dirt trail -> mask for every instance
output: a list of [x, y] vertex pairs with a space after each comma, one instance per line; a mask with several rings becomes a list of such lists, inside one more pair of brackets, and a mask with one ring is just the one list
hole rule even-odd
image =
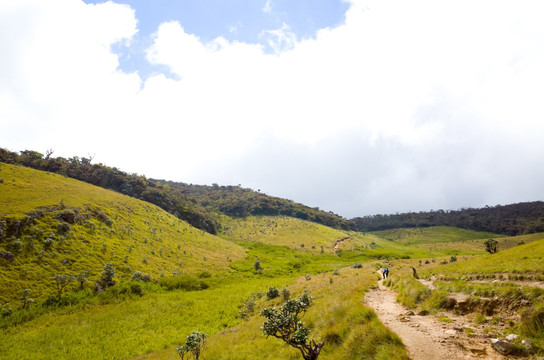
[[461, 318], [454, 319], [452, 314], [447, 315], [455, 321], [448, 323], [441, 322], [434, 316], [423, 316], [415, 314], [396, 302], [396, 293], [383, 286], [380, 279], [379, 288], [366, 292], [365, 301], [366, 305], [374, 309], [382, 323], [388, 327], [401, 338], [407, 349], [410, 358], [414, 360], [443, 359], [482, 359], [501, 360], [506, 358], [491, 349], [488, 339], [480, 336], [468, 337], [463, 330], [466, 320]]
[[353, 237], [350, 236], [337, 240], [334, 246], [334, 251], [336, 251], [340, 248], [339, 247], [344, 241], [352, 238]]

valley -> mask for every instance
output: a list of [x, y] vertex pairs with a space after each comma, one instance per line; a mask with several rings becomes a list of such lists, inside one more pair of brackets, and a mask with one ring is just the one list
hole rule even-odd
[[[300, 351], [275, 338], [262, 336], [263, 308], [279, 308], [285, 301], [308, 293], [314, 299], [303, 320], [309, 331], [309, 338], [324, 342], [319, 359], [424, 359], [427, 355], [414, 352], [410, 333], [391, 324], [400, 322], [414, 325], [417, 315], [439, 326], [447, 339], [437, 344], [470, 358], [500, 359], [504, 356], [491, 347], [490, 339], [502, 339], [514, 333], [510, 354], [527, 358], [543, 356], [544, 272], [544, 233], [535, 233], [512, 236], [442, 225], [358, 232], [330, 214], [319, 223], [302, 218], [302, 207], [296, 205], [299, 216], [250, 214], [235, 217], [219, 211], [212, 216], [218, 226], [209, 232], [152, 203], [55, 173], [0, 162], [0, 359], [178, 359], [176, 348], [195, 330], [207, 335], [201, 359], [301, 359]], [[486, 252], [485, 241], [495, 239], [499, 250], [492, 254]], [[382, 266], [391, 268], [391, 278], [380, 281]], [[270, 288], [276, 288], [283, 295], [269, 298]], [[384, 313], [386, 293], [389, 300], [388, 313]], [[424, 325], [411, 326], [412, 330], [422, 331]], [[423, 282], [414, 279], [413, 268]], [[308, 214], [319, 219], [319, 211]], [[281, 202], [281, 210], [291, 206]]]

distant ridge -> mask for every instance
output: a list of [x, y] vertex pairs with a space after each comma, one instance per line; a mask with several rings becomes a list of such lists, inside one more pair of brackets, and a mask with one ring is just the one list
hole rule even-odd
[[373, 231], [400, 228], [426, 227], [433, 226], [450, 226], [479, 231], [484, 231], [512, 236], [531, 233], [544, 232], [544, 202], [540, 201], [526, 202], [508, 205], [500, 205], [475, 209], [474, 208], [446, 211], [440, 210], [425, 212], [415, 212], [387, 215], [377, 215], [352, 218], [354, 229], [358, 231]]

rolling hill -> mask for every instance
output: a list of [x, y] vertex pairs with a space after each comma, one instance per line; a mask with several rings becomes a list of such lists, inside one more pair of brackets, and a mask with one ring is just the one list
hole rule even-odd
[[17, 297], [23, 289], [30, 288], [32, 297], [39, 299], [54, 293], [57, 288], [52, 276], [60, 274], [76, 274], [83, 271], [89, 271], [89, 282], [95, 281], [106, 262], [115, 264], [117, 278], [128, 280], [136, 270], [148, 274], [154, 279], [175, 273], [196, 273], [200, 271], [216, 271], [229, 269], [229, 263], [245, 257], [245, 250], [240, 246], [195, 228], [156, 206], [140, 200], [56, 174], [0, 163], [0, 226], [0, 250], [4, 256], [0, 260], [0, 301], [10, 301]]

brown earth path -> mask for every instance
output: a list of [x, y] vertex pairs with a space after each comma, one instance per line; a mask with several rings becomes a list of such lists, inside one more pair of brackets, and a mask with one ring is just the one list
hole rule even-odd
[[453, 323], [440, 322], [435, 316], [426, 316], [416, 315], [400, 304], [396, 302], [396, 293], [384, 286], [380, 280], [378, 289], [369, 290], [365, 296], [365, 304], [374, 309], [382, 323], [388, 327], [400, 337], [405, 345], [411, 360], [474, 359], [502, 360], [507, 358], [492, 350], [488, 340], [480, 337], [470, 338], [463, 332], [463, 326], [458, 323], [464, 319], [458, 319]]

